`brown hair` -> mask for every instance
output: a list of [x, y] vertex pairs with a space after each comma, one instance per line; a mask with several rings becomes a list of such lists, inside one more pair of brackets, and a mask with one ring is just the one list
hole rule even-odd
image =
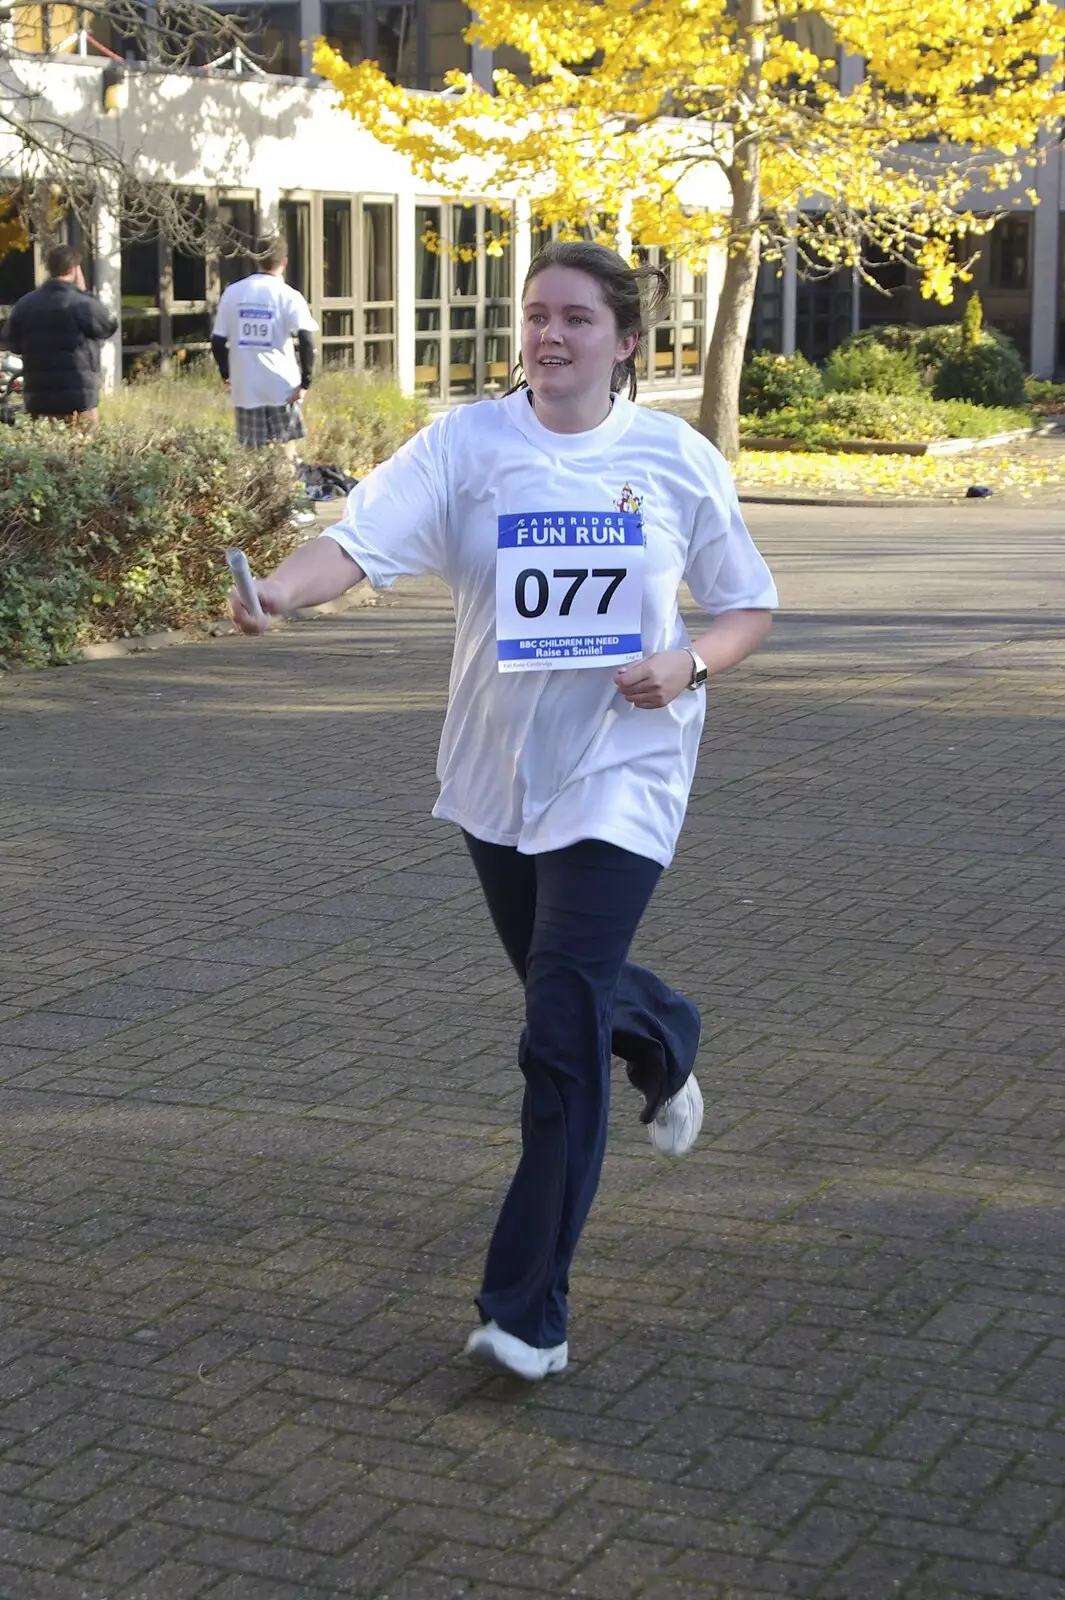
[[83, 264], [78, 250], [69, 245], [61, 244], [50, 247], [45, 258], [46, 269], [50, 278], [63, 278]]
[[278, 237], [264, 238], [259, 243], [255, 258], [255, 269], [260, 272], [270, 273], [276, 271], [286, 263], [288, 254], [285, 242]]
[[[648, 265], [633, 268], [617, 252], [603, 245], [585, 241], [551, 241], [538, 252], [530, 264], [522, 289], [523, 303], [531, 283], [538, 274], [553, 265], [576, 268], [596, 280], [600, 287], [604, 301], [614, 316], [619, 339], [638, 332], [639, 337], [632, 355], [623, 362], [616, 363], [611, 378], [611, 392], [620, 392], [627, 382], [629, 399], [635, 399], [637, 391], [636, 358], [646, 346], [647, 335], [659, 309], [669, 294], [669, 278], [662, 269]], [[510, 392], [528, 386], [519, 358]]]

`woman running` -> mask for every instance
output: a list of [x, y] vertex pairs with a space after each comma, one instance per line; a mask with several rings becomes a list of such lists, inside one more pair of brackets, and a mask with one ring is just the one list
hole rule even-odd
[[[266, 618], [254, 618], [232, 594], [233, 616], [244, 633], [261, 633], [271, 618], [333, 599], [364, 579], [381, 589], [402, 576], [435, 575], [449, 584], [456, 613], [456, 636], [434, 814], [460, 826], [502, 945], [524, 988], [522, 1153], [491, 1239], [467, 1355], [480, 1364], [534, 1381], [566, 1368], [568, 1270], [598, 1185], [606, 1140], [612, 1053], [624, 1059], [655, 1149], [673, 1157], [690, 1151], [702, 1124], [702, 1098], [693, 1071], [701, 1031], [697, 1008], [650, 971], [627, 961], [629, 946], [663, 869], [673, 857], [692, 782], [704, 716], [706, 680], [746, 658], [764, 641], [777, 600], [772, 579], [743, 522], [729, 471], [717, 451], [685, 421], [635, 405], [635, 354], [667, 282], [655, 268], [632, 268], [610, 249], [587, 243], [552, 243], [534, 258], [524, 284], [520, 382], [503, 398], [458, 407], [434, 421], [356, 486], [342, 521], [286, 558], [257, 588]], [[691, 643], [677, 609], [681, 581], [713, 620]]]

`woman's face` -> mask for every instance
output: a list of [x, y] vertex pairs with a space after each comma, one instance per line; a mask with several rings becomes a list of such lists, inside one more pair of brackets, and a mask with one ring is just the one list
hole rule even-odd
[[578, 268], [554, 264], [544, 268], [527, 285], [524, 298], [521, 349], [523, 370], [534, 396], [548, 400], [567, 399], [609, 389], [615, 364], [630, 357], [639, 339], [636, 333], [620, 338], [614, 314], [604, 300], [598, 280]]

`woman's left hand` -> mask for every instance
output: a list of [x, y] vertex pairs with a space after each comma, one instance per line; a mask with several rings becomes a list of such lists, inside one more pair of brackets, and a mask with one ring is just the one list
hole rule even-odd
[[693, 672], [693, 658], [685, 648], [655, 654], [617, 670], [613, 677], [620, 692], [629, 703], [641, 709], [663, 708], [688, 688]]

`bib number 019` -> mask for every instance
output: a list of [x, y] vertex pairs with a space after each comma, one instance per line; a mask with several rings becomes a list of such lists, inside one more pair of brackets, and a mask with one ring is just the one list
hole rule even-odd
[[[608, 614], [611, 601], [628, 572], [626, 568], [566, 568], [553, 570], [551, 575], [553, 579], [571, 580], [559, 605], [558, 614], [564, 618], [570, 615], [575, 598], [587, 579], [608, 580], [596, 606], [596, 614], [603, 617]], [[544, 615], [550, 605], [551, 591], [547, 574], [537, 568], [526, 568], [519, 573], [515, 582], [514, 596], [516, 610], [523, 618], [538, 618]], [[530, 605], [530, 584], [534, 585], [534, 596]]]

